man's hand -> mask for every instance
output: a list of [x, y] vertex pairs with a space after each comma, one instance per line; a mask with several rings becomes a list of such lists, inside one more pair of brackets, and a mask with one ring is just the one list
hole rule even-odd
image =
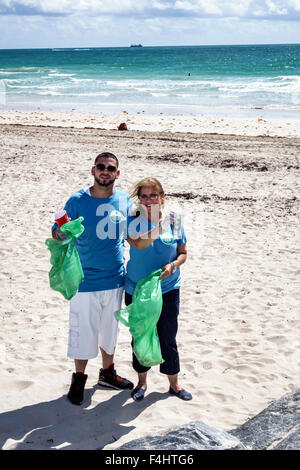
[[55, 228], [52, 232], [52, 238], [57, 239], [55, 240], [59, 240], [57, 236], [56, 230]]
[[52, 232], [52, 237], [58, 241], [60, 241], [65, 240], [68, 236], [67, 234], [61, 231], [59, 227], [56, 227]]

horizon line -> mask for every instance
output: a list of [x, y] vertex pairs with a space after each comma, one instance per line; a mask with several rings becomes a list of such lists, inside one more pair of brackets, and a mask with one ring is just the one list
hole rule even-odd
[[[288, 45], [300, 45], [300, 43], [283, 43], [258, 43], [236, 44], [198, 44], [176, 45], [142, 45], [142, 48], [149, 48], [172, 47], [220, 47], [249, 46], [265, 46]], [[83, 49], [81, 50], [88, 49], [98, 49], [127, 48], [134, 48], [129, 45], [127, 46], [78, 46], [66, 47], [62, 46], [40, 47], [26, 47], [20, 48], [16, 47], [8, 48], [0, 48], [0, 51], [9, 50], [50, 50], [59, 49], [64, 50]]]

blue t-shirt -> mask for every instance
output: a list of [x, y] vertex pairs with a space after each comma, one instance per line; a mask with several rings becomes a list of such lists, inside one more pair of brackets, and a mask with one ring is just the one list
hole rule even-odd
[[95, 198], [90, 195], [89, 191], [82, 189], [78, 191], [69, 198], [64, 208], [69, 216], [72, 220], [82, 216], [84, 219], [82, 223], [85, 228], [84, 232], [76, 239], [76, 245], [84, 273], [84, 280], [79, 286], [78, 292], [84, 292], [108, 290], [117, 288], [124, 285], [125, 272], [124, 261], [124, 237], [126, 233], [127, 227], [126, 223], [128, 211], [131, 206], [131, 201], [127, 193], [115, 188], [112, 196], [105, 198]]
[[[140, 249], [130, 246], [130, 258], [126, 267], [125, 290], [128, 294], [132, 295], [137, 282], [148, 275], [153, 271], [158, 269], [176, 259], [178, 255], [176, 248], [186, 243], [186, 234], [182, 225], [181, 237], [177, 239], [173, 237], [172, 226], [169, 226], [151, 245], [144, 249]], [[128, 236], [138, 233], [143, 234], [155, 227], [157, 224], [152, 223], [142, 216], [134, 217], [128, 216]], [[162, 294], [180, 287], [180, 268], [179, 268], [168, 277], [161, 280]]]

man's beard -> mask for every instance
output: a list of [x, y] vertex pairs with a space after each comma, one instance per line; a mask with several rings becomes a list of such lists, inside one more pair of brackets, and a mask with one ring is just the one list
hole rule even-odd
[[106, 187], [112, 185], [113, 185], [113, 182], [114, 184], [116, 178], [109, 179], [102, 181], [100, 181], [100, 179], [98, 177], [94, 176], [95, 181], [98, 185], [104, 187], [102, 186]]

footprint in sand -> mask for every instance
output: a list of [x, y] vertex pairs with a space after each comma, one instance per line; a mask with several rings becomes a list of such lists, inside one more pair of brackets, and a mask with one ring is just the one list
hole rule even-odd
[[34, 382], [32, 381], [20, 381], [22, 380], [18, 381], [12, 382], [14, 383], [10, 385], [11, 390], [21, 391], [24, 390], [34, 384]]

